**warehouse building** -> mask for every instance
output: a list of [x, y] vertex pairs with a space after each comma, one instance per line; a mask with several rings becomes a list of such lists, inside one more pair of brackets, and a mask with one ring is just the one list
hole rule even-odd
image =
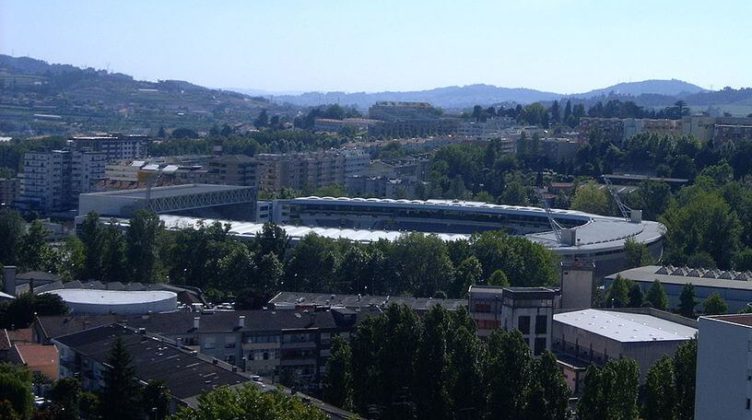
[[645, 380], [648, 371], [656, 361], [667, 355], [673, 355], [678, 347], [694, 337], [697, 332], [694, 321], [656, 310], [651, 311], [646, 308], [642, 312], [611, 311], [591, 309], [555, 314], [553, 318], [553, 350], [588, 364], [604, 364], [613, 359], [628, 358], [636, 360], [639, 366], [641, 381]]

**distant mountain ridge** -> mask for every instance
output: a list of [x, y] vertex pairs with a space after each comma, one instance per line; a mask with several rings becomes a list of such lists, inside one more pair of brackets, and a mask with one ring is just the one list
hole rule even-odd
[[443, 87], [420, 91], [392, 92], [388, 91], [371, 93], [361, 92], [348, 93], [342, 92], [308, 92], [297, 95], [282, 95], [270, 97], [273, 101], [303, 106], [314, 106], [335, 103], [366, 109], [375, 102], [386, 101], [428, 102], [441, 107], [451, 109], [459, 109], [471, 107], [478, 104], [486, 106], [495, 104], [514, 103], [526, 104], [534, 102], [559, 100], [565, 98], [588, 99], [601, 96], [629, 96], [654, 95], [676, 97], [708, 92], [697, 85], [674, 79], [669, 80], [650, 80], [621, 83], [604, 88], [576, 94], [562, 94], [526, 88], [509, 88], [483, 84]]

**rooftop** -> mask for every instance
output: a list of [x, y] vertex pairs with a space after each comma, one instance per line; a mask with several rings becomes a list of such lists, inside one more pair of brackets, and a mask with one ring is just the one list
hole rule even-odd
[[578, 311], [561, 313], [553, 315], [554, 322], [558, 322], [623, 343], [630, 342], [668, 341], [685, 340], [693, 338], [697, 332], [697, 329], [649, 315], [591, 309], [586, 309]]
[[[210, 184], [187, 184], [183, 185], [179, 185], [159, 187], [155, 187], [151, 189], [151, 198], [156, 199], [156, 198], [209, 193], [242, 190], [252, 188], [245, 186], [219, 185]], [[122, 190], [88, 193], [81, 195], [100, 196], [116, 198], [146, 199], [146, 188], [140, 188], [142, 189]]]
[[43, 293], [51, 293], [59, 295], [64, 301], [72, 303], [85, 303], [107, 305], [124, 305], [154, 302], [172, 298], [177, 299], [177, 294], [173, 292], [157, 290], [149, 291], [117, 290], [75, 289], [60, 289], [48, 291]]
[[467, 305], [467, 299], [415, 298], [417, 297], [396, 296], [356, 295], [344, 295], [317, 293], [280, 292], [268, 302], [276, 307], [315, 306], [329, 306], [334, 307], [343, 306], [347, 308], [357, 308], [384, 307], [393, 303], [400, 305], [404, 304], [417, 311], [426, 311], [437, 304], [449, 310], [456, 310]]
[[752, 314], [733, 314], [729, 315], [702, 316], [701, 319], [707, 319], [716, 321], [720, 321], [734, 324], [746, 327], [752, 327]]
[[138, 378], [144, 381], [159, 380], [164, 381], [173, 396], [182, 400], [206, 392], [223, 385], [235, 385], [248, 382], [248, 378], [201, 359], [153, 337], [138, 334], [128, 328], [118, 325], [107, 325], [55, 339], [60, 343], [100, 363], [105, 363], [117, 337], [121, 338], [132, 359]]
[[652, 282], [657, 280], [664, 284], [682, 285], [690, 283], [695, 286], [728, 289], [752, 290], [752, 273], [746, 272], [724, 272], [716, 270], [691, 269], [684, 267], [678, 267], [649, 265], [626, 270], [606, 276], [607, 279], [611, 280], [615, 279], [617, 275], [621, 275], [623, 278], [640, 282]]

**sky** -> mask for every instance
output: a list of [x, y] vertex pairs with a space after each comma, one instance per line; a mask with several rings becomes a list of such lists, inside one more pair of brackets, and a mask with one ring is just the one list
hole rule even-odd
[[0, 53], [125, 73], [142, 80], [179, 79], [209, 87], [255, 89], [272, 92], [333, 91], [359, 92], [423, 90], [437, 87], [483, 83], [506, 87], [524, 87], [560, 93], [577, 93], [622, 82], [676, 78], [710, 89], [752, 87], [752, 24], [752, 1], [746, 0], [527, 0], [453, 1], [431, 0], [240, 0], [236, 1], [146, 0], [0, 0]]

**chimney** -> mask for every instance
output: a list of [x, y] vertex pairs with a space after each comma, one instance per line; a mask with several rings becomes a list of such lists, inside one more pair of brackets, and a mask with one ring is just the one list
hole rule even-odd
[[193, 328], [197, 330], [199, 329], [200, 321], [200, 317], [194, 317], [193, 322]]
[[239, 329], [245, 328], [245, 318], [247, 318], [243, 315], [242, 315], [238, 317], [238, 321], [237, 325]]
[[16, 295], [16, 266], [5, 266], [3, 269], [3, 280], [4, 278], [3, 287], [3, 291], [7, 294], [14, 296]]

